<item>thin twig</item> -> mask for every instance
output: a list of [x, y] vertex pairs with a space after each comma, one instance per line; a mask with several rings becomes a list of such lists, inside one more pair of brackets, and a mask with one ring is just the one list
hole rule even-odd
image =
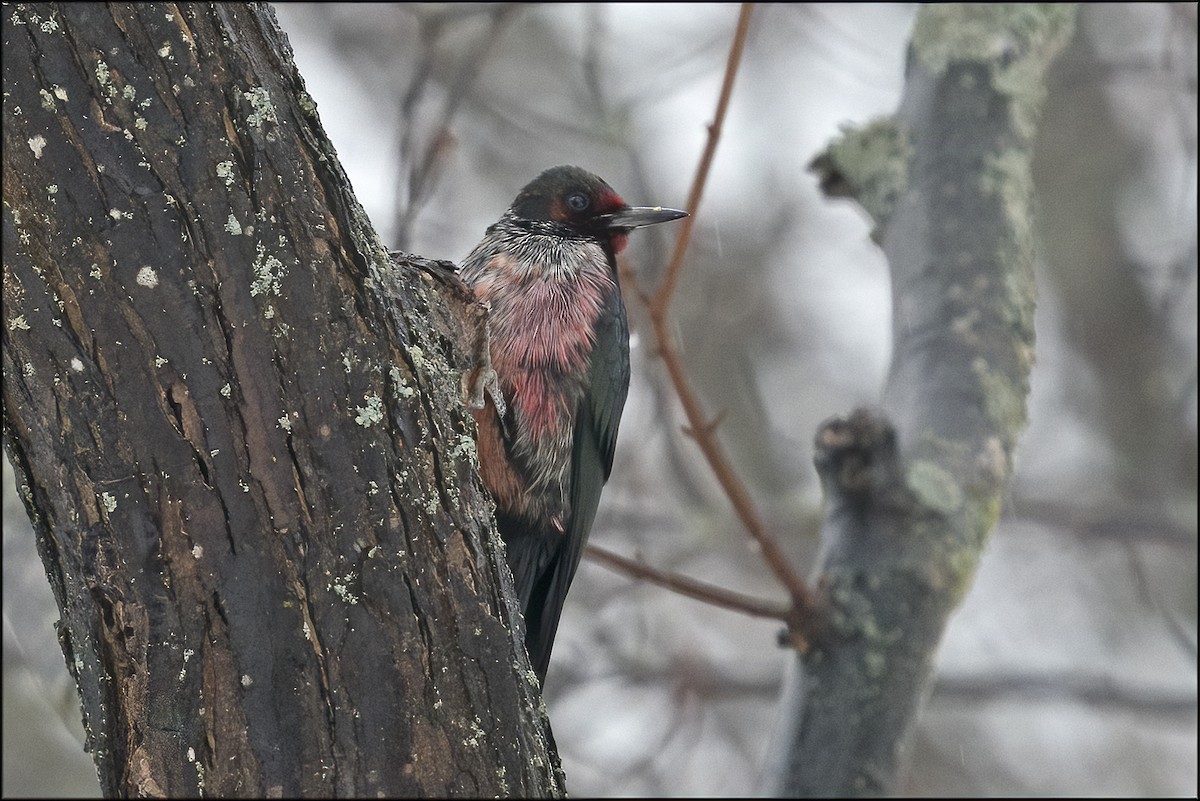
[[709, 126], [709, 138], [697, 168], [687, 205], [690, 216], [683, 219], [673, 255], [662, 283], [648, 304], [648, 313], [662, 359], [689, 422], [692, 434], [751, 537], [757, 544], [768, 566], [790, 593], [799, 613], [811, 612], [816, 605], [815, 597], [806, 583], [794, 569], [778, 543], [768, 530], [747, 489], [730, 463], [696, 394], [689, 382], [671, 334], [667, 314], [675, 286], [682, 269], [683, 259], [729, 103], [737, 70], [744, 48], [753, 4], [742, 4], [737, 29], [727, 62], [725, 76], [713, 121]]
[[656, 569], [638, 560], [628, 558], [594, 544], [588, 544], [584, 553], [594, 561], [623, 574], [655, 584], [691, 598], [754, 617], [776, 619], [787, 623], [793, 618], [792, 611], [786, 606], [773, 603], [685, 576]]
[[708, 127], [709, 136], [695, 175], [686, 206], [689, 215], [680, 222], [676, 246], [662, 282], [650, 307], [651, 316], [665, 317], [683, 264], [683, 257], [689, 243], [695, 218], [722, 129], [748, 32], [753, 3], [742, 3], [736, 31], [727, 61], [725, 75], [713, 120]]

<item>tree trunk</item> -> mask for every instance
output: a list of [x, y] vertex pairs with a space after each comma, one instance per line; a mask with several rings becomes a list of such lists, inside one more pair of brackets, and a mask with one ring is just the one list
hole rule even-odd
[[910, 730], [931, 684], [937, 647], [948, 618], [968, 588], [988, 536], [996, 523], [1024, 418], [1034, 351], [1031, 152], [1047, 66], [1072, 35], [1074, 9], [1062, 6], [946, 6], [922, 6], [913, 36], [905, 94], [897, 115], [846, 134], [815, 163], [829, 194], [854, 197], [872, 215], [893, 275], [894, 354], [882, 412], [862, 412], [826, 423], [817, 434], [816, 461], [826, 494], [823, 555], [817, 573], [827, 608], [826, 627], [790, 669], [770, 782], [774, 791], [803, 796], [873, 795], [895, 791]]
[[562, 793], [561, 778], [523, 646], [508, 576], [476, 470], [472, 423], [461, 401], [458, 321], [441, 285], [409, 260], [391, 265], [349, 187], [268, 6], [63, 4], [7, 6], [4, 13], [4, 432], [61, 615], [60, 640], [80, 692], [86, 734], [106, 795], [542, 795]]

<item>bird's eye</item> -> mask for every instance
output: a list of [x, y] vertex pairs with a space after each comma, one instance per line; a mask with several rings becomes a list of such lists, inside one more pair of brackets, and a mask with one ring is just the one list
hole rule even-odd
[[569, 208], [575, 212], [581, 212], [587, 209], [590, 205], [590, 200], [584, 193], [576, 193], [567, 197], [566, 202]]

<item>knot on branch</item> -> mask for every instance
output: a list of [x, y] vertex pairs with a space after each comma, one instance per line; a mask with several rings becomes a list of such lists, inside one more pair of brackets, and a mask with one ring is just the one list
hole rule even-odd
[[822, 192], [828, 197], [854, 199], [870, 215], [876, 225], [871, 237], [880, 242], [879, 232], [889, 219], [898, 200], [909, 184], [909, 169], [913, 154], [913, 148], [906, 133], [892, 118], [883, 116], [862, 127], [843, 126], [840, 135], [809, 163], [808, 170], [818, 176]]
[[898, 460], [895, 429], [880, 412], [859, 408], [848, 416], [838, 416], [825, 421], [818, 429], [815, 439], [814, 462], [827, 497], [862, 500], [884, 488], [890, 488], [901, 482]]

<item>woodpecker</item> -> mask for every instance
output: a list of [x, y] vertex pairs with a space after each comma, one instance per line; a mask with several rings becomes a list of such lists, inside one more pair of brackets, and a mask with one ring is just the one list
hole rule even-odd
[[619, 421], [627, 395], [630, 373], [628, 324], [620, 292], [615, 257], [625, 247], [630, 230], [688, 216], [684, 211], [655, 207], [631, 207], [600, 177], [574, 166], [549, 168], [525, 187], [465, 260], [459, 273], [479, 301], [489, 305], [490, 355], [503, 400], [499, 408], [490, 396], [473, 412], [477, 425], [477, 446], [482, 478], [495, 500], [497, 526], [503, 540], [525, 620], [527, 649], [539, 682], [544, 682], [561, 610], [595, 516], [601, 490], [611, 471]]

